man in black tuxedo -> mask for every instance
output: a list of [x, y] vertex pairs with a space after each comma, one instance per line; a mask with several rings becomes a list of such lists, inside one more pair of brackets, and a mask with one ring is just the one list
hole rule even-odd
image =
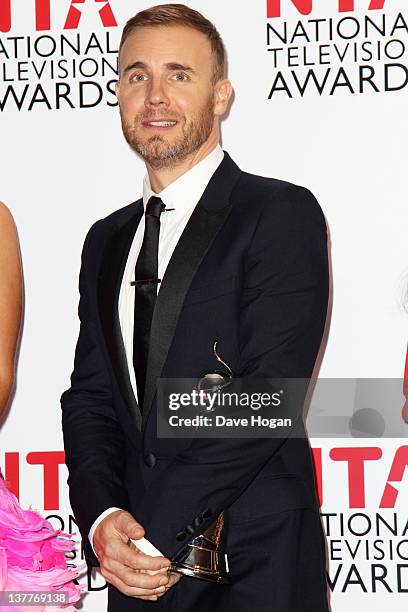
[[[200, 14], [182, 5], [161, 5], [139, 13], [125, 26], [120, 49], [120, 76], [117, 87], [123, 130], [128, 143], [147, 163], [142, 199], [97, 222], [88, 233], [83, 250], [80, 280], [80, 331], [70, 389], [62, 397], [64, 439], [72, 507], [84, 539], [87, 564], [98, 566], [109, 583], [108, 611], [121, 612], [151, 609], [185, 612], [228, 611], [327, 612], [324, 540], [315, 492], [310, 448], [306, 438], [266, 439], [164, 439], [157, 435], [156, 392], [159, 378], [199, 378], [203, 372], [222, 368], [214, 355], [213, 344], [236, 378], [311, 377], [323, 334], [328, 298], [328, 269], [325, 219], [311, 192], [289, 183], [244, 173], [220, 147], [220, 119], [227, 111], [233, 90], [226, 76], [225, 48], [214, 26]], [[230, 572], [230, 584], [215, 584], [166, 571], [177, 553], [210, 526], [222, 511], [228, 519], [226, 546]]]

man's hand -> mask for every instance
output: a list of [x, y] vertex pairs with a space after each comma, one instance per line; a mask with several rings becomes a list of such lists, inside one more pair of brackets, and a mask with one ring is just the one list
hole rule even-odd
[[171, 562], [163, 556], [153, 557], [138, 551], [136, 547], [128, 545], [130, 538], [138, 540], [144, 536], [144, 529], [133, 517], [130, 513], [123, 510], [116, 510], [109, 515], [97, 526], [93, 538], [93, 545], [100, 564], [101, 572], [105, 579], [125, 595], [145, 600], [155, 601], [179, 581], [181, 575], [167, 572]]

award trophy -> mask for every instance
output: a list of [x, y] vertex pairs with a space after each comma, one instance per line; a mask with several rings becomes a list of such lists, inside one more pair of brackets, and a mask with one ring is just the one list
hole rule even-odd
[[[228, 583], [228, 567], [227, 556], [223, 549], [223, 542], [225, 538], [225, 516], [222, 512], [213, 524], [200, 535], [192, 540], [172, 561], [169, 571], [180, 573], [192, 577], [216, 583]], [[217, 355], [217, 340], [213, 348], [215, 358], [226, 368], [227, 372], [220, 370], [214, 370], [202, 374], [197, 385], [197, 389], [212, 393], [217, 391], [230, 384], [232, 377], [232, 371], [226, 363]]]
[[180, 573], [192, 577], [216, 583], [228, 583], [228, 571], [227, 556], [223, 551], [222, 543], [224, 531], [224, 513], [221, 513], [213, 524], [201, 535], [193, 539], [172, 561], [169, 571]]

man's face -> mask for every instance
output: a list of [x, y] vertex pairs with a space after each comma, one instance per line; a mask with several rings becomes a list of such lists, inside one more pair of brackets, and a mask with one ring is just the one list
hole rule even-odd
[[220, 115], [213, 80], [214, 60], [210, 43], [206, 36], [191, 28], [179, 26], [137, 28], [123, 45], [120, 57], [120, 78], [117, 89], [123, 132], [128, 143], [148, 163], [154, 168], [174, 167], [197, 150], [209, 137], [215, 126], [215, 112]]

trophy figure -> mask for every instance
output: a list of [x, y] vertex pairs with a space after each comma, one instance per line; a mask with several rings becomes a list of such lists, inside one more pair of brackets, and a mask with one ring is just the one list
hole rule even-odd
[[[222, 512], [213, 524], [204, 531], [204, 533], [193, 539], [172, 561], [169, 571], [180, 573], [192, 577], [216, 583], [228, 583], [228, 567], [227, 556], [223, 548], [223, 543], [225, 536], [225, 516]], [[214, 357], [226, 368], [227, 373], [221, 370], [214, 370], [202, 374], [197, 385], [197, 390], [203, 390], [209, 393], [217, 392], [231, 382], [232, 370], [217, 354], [217, 340], [213, 346]]]
[[221, 358], [217, 353], [217, 341], [214, 341], [213, 353], [217, 361], [223, 365], [227, 371], [218, 369], [205, 372], [201, 375], [196, 386], [198, 391], [203, 391], [207, 393], [215, 393], [230, 384], [233, 376], [231, 368]]
[[222, 543], [224, 532], [224, 513], [221, 513], [213, 524], [205, 530], [203, 534], [193, 539], [172, 561], [169, 571], [180, 573], [192, 577], [216, 583], [228, 583], [228, 571], [227, 556], [222, 549]]

